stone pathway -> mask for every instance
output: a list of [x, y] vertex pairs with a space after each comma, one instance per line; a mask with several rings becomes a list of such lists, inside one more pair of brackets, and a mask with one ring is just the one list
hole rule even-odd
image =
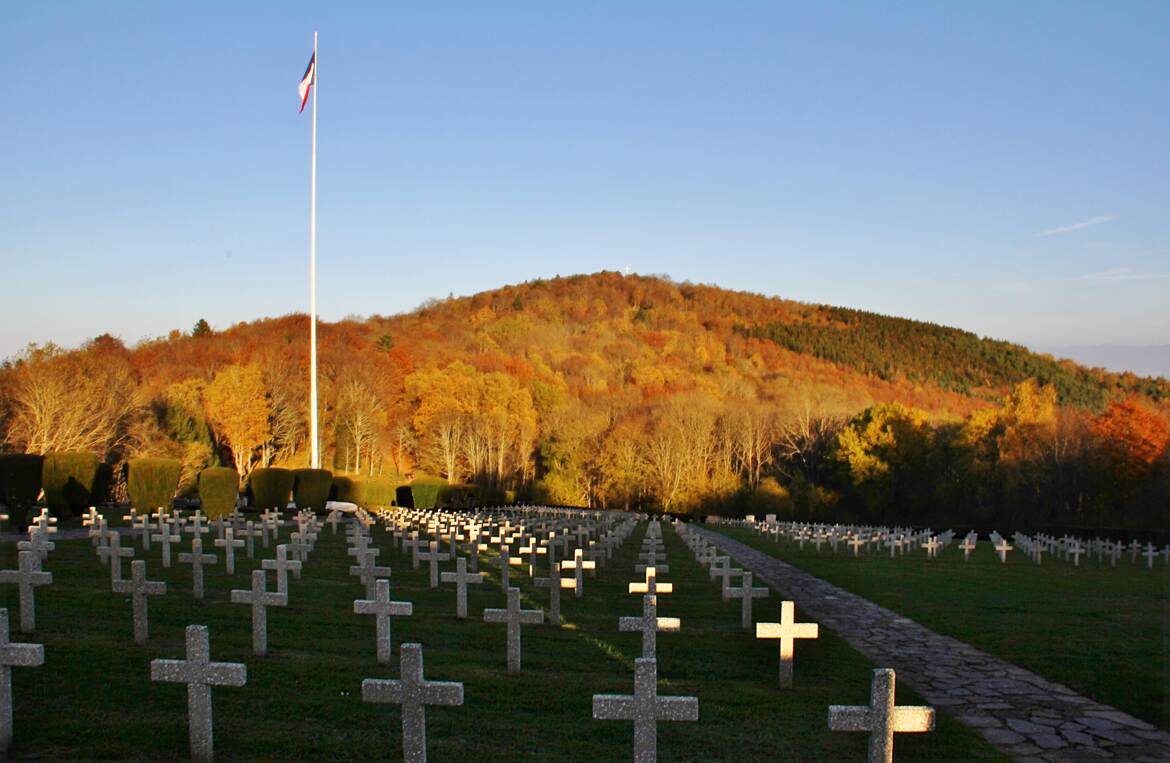
[[1140, 762], [1170, 761], [1170, 734], [1113, 707], [1098, 703], [1069, 689], [952, 638], [934, 632], [916, 622], [711, 530], [695, 527], [759, 580], [795, 603], [808, 617], [831, 629], [879, 666], [896, 669], [899, 682], [908, 684], [928, 702], [979, 732], [992, 744], [1018, 760], [1071, 761], [1110, 759]]

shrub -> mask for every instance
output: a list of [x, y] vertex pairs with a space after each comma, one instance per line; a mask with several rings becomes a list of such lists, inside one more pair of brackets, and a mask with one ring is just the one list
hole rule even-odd
[[295, 478], [293, 471], [282, 468], [259, 468], [252, 472], [250, 478], [250, 488], [253, 506], [263, 511], [274, 509], [284, 511], [287, 507], [292, 495]]
[[412, 487], [409, 485], [400, 485], [395, 488], [395, 502], [398, 507], [410, 508], [414, 508], [413, 495]]
[[298, 469], [293, 472], [295, 476], [294, 489], [294, 499], [298, 509], [308, 508], [318, 512], [323, 512], [329, 497], [333, 479], [332, 473], [328, 470], [316, 469]]
[[394, 503], [396, 496], [396, 481], [388, 478], [370, 478], [367, 482], [366, 494], [365, 498], [367, 507], [388, 507]]
[[149, 512], [161, 507], [170, 508], [177, 489], [182, 469], [181, 462], [175, 459], [163, 458], [135, 458], [128, 461], [127, 482], [127, 491], [133, 507], [140, 512]]
[[458, 484], [456, 485], [440, 485], [437, 501], [437, 506], [449, 508], [469, 508], [475, 503], [478, 487], [473, 484]]
[[93, 504], [93, 492], [98, 473], [100, 460], [96, 454], [87, 452], [62, 452], [46, 454], [43, 464], [42, 483], [45, 495], [45, 501], [54, 514], [61, 518], [81, 514], [87, 506]]
[[222, 517], [231, 514], [237, 505], [239, 480], [238, 474], [235, 469], [226, 467], [211, 467], [201, 471], [198, 476], [198, 493], [203, 512], [210, 518]]
[[365, 478], [358, 476], [335, 476], [333, 479], [332, 500], [353, 503], [359, 506], [366, 506], [368, 483]]
[[27, 516], [37, 500], [42, 487], [43, 457], [35, 454], [2, 454], [0, 458], [0, 495], [8, 510], [11, 525], [22, 530], [27, 526]]
[[411, 506], [418, 509], [432, 509], [436, 507], [441, 489], [447, 485], [442, 480], [424, 479], [416, 480], [410, 484]]

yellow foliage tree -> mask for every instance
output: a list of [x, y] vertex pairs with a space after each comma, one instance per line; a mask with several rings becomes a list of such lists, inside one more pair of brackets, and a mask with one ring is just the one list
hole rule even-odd
[[253, 364], [244, 365], [234, 364], [221, 369], [204, 391], [204, 406], [217, 438], [230, 449], [235, 467], [242, 478], [252, 471], [254, 453], [270, 438], [269, 428], [270, 404], [260, 368]]

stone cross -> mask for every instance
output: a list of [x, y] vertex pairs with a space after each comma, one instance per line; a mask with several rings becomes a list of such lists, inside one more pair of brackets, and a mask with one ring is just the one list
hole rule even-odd
[[18, 552], [18, 570], [0, 570], [0, 584], [17, 584], [19, 592], [20, 614], [20, 632], [35, 632], [35, 587], [52, 584], [53, 580], [52, 573], [42, 571], [40, 557], [36, 551], [24, 550]]
[[415, 642], [401, 645], [400, 680], [366, 679], [362, 681], [362, 698], [364, 702], [401, 704], [402, 708], [403, 759], [408, 763], [426, 763], [425, 706], [430, 705], [459, 706], [463, 704], [463, 687], [462, 683], [428, 681], [424, 679], [422, 645]]
[[250, 604], [252, 608], [252, 631], [253, 653], [259, 656], [265, 656], [267, 651], [267, 607], [272, 606], [286, 607], [288, 603], [287, 593], [271, 592], [266, 591], [266, 570], [261, 569], [252, 571], [251, 581], [252, 585], [250, 590], [231, 590], [230, 598], [233, 603]]
[[246, 520], [242, 534], [246, 544], [245, 549], [246, 555], [248, 559], [254, 558], [255, 546], [255, 538], [262, 534], [260, 530], [255, 526], [254, 520]]
[[43, 646], [39, 644], [21, 643], [10, 643], [9, 635], [8, 610], [0, 608], [0, 752], [7, 752], [11, 745], [13, 737], [13, 706], [11, 682], [11, 667], [34, 667], [43, 665], [44, 659]]
[[368, 549], [356, 558], [359, 564], [349, 567], [349, 573], [358, 577], [365, 587], [367, 598], [374, 598], [374, 582], [379, 578], [388, 578], [392, 572], [392, 568], [385, 566], [379, 566], [374, 564], [375, 557], [380, 553], [378, 549]]
[[168, 570], [171, 566], [171, 545], [181, 543], [181, 535], [171, 533], [171, 526], [169, 522], [161, 521], [158, 525], [159, 533], [152, 535], [153, 540], [157, 541], [161, 544], [162, 558], [162, 566]]
[[657, 617], [657, 608], [656, 595], [646, 593], [643, 597], [643, 612], [641, 617], [619, 617], [619, 632], [641, 631], [642, 635], [642, 657], [652, 658], [656, 656], [656, 631], [675, 632], [680, 631], [681, 621], [677, 618], [665, 618]]
[[131, 561], [131, 580], [114, 582], [112, 586], [113, 592], [132, 596], [134, 643], [140, 645], [146, 644], [149, 631], [147, 597], [166, 594], [166, 582], [148, 581], [146, 577], [146, 562], [142, 560]]
[[225, 552], [225, 570], [228, 575], [234, 575], [235, 571], [235, 549], [245, 547], [245, 541], [235, 539], [234, 529], [228, 526], [224, 531], [224, 537], [213, 540], [214, 547], [224, 548]]
[[288, 594], [287, 574], [290, 569], [299, 577], [302, 564], [299, 560], [288, 560], [288, 547], [284, 544], [279, 544], [276, 550], [276, 558], [262, 560], [261, 565], [264, 570], [276, 570], [277, 592], [283, 594]]
[[237, 663], [214, 663], [210, 661], [209, 633], [207, 626], [189, 625], [186, 630], [186, 660], [155, 659], [151, 661], [151, 681], [187, 683], [188, 699], [188, 717], [191, 759], [195, 761], [213, 761], [213, 733], [211, 691], [211, 686], [225, 686], [240, 687], [246, 683], [246, 665]]
[[437, 588], [440, 581], [438, 563], [450, 560], [450, 555], [446, 553], [440, 553], [438, 549], [439, 545], [437, 541], [429, 541], [429, 552], [418, 553], [418, 559], [429, 562], [430, 582], [430, 588]]
[[765, 587], [752, 588], [752, 571], [743, 571], [742, 586], [738, 587], [731, 587], [727, 589], [727, 597], [732, 598], [740, 598], [742, 602], [741, 611], [741, 625], [746, 630], [750, 630], [752, 626], [752, 599], [757, 598], [767, 598], [769, 594], [769, 589]]
[[534, 581], [536, 587], [550, 588], [550, 606], [549, 611], [550, 621], [554, 624], [559, 623], [561, 618], [560, 609], [560, 593], [561, 589], [575, 590], [577, 581], [573, 578], [560, 578], [560, 564], [555, 562], [548, 577], [537, 577]]
[[574, 592], [576, 597], [580, 598], [583, 594], [583, 570], [594, 570], [596, 567], [596, 562], [583, 560], [583, 553], [582, 549], [578, 548], [574, 550], [574, 558], [561, 563], [562, 569], [570, 569], [574, 570], [576, 583]]
[[511, 557], [509, 547], [507, 544], [501, 546], [500, 553], [495, 563], [500, 567], [501, 583], [503, 590], [506, 591], [510, 588], [509, 583], [509, 575], [510, 567], [514, 561], [522, 561], [521, 557]]
[[412, 569], [418, 570], [420, 566], [419, 551], [423, 544], [417, 531], [411, 531], [407, 539], [403, 544], [403, 551], [410, 550], [412, 558]]
[[926, 542], [921, 544], [921, 547], [927, 551], [928, 555], [928, 559], [934, 559], [941, 545], [935, 536], [931, 536]]
[[969, 562], [970, 553], [976, 548], [977, 540], [969, 536], [957, 547], [964, 552], [964, 562]]
[[673, 583], [662, 583], [658, 582], [656, 576], [659, 569], [653, 566], [647, 566], [644, 571], [644, 582], [636, 583], [629, 583], [628, 588], [628, 593], [633, 594], [637, 594], [664, 595], [673, 593]]
[[132, 557], [135, 553], [133, 548], [121, 548], [121, 535], [115, 529], [106, 534], [106, 545], [99, 548], [97, 552], [103, 560], [110, 563], [111, 573], [111, 583], [122, 581], [122, 559]]
[[179, 554], [178, 559], [180, 563], [192, 565], [194, 599], [200, 600], [204, 599], [204, 583], [203, 564], [216, 564], [217, 558], [214, 554], [203, 554], [202, 538], [197, 535], [192, 539], [192, 551], [188, 553], [184, 552]]
[[46, 528], [43, 526], [34, 526], [29, 528], [28, 533], [28, 540], [17, 542], [17, 550], [33, 550], [42, 562], [48, 559], [48, 553], [56, 548], [55, 544], [49, 540], [49, 532], [56, 532], [56, 528]]
[[376, 623], [377, 659], [380, 664], [389, 664], [392, 649], [390, 616], [412, 616], [412, 602], [390, 601], [389, 580], [379, 578], [375, 583], [372, 600], [354, 600], [354, 613], [375, 615]]
[[464, 620], [467, 616], [467, 584], [473, 584], [478, 585], [483, 583], [483, 573], [467, 573], [467, 560], [460, 556], [456, 561], [456, 572], [441, 572], [441, 583], [456, 583], [457, 613], [457, 618]]
[[633, 695], [593, 695], [593, 718], [603, 720], [634, 720], [634, 763], [654, 763], [657, 758], [657, 722], [661, 720], [670, 721], [698, 721], [698, 699], [694, 697], [658, 697], [657, 692], [657, 675], [656, 658], [643, 658], [635, 659], [635, 686]]
[[792, 687], [793, 673], [794, 639], [815, 639], [819, 637], [819, 626], [815, 623], [795, 623], [794, 602], [784, 600], [781, 604], [780, 623], [756, 623], [756, 639], [780, 639], [779, 670], [779, 687], [783, 689]]
[[895, 671], [891, 669], [877, 669], [873, 672], [870, 706], [829, 706], [828, 727], [833, 731], [864, 731], [870, 733], [868, 759], [870, 763], [893, 763], [894, 732], [925, 732], [933, 730], [935, 715], [934, 709], [926, 706], [905, 706], [899, 707], [895, 705]]
[[520, 603], [520, 589], [511, 586], [507, 590], [507, 609], [484, 609], [484, 621], [494, 623], [507, 623], [507, 671], [512, 674], [519, 673], [521, 669], [521, 626], [527, 624], [542, 624], [544, 615], [543, 610], [522, 610]]
[[[290, 533], [289, 543], [285, 544], [295, 560], [303, 562], [307, 561], [308, 554], [312, 549], [311, 544], [305, 541], [304, 534], [297, 532]], [[299, 579], [299, 574], [296, 578]]]
[[1008, 552], [1012, 550], [1012, 546], [1004, 539], [1002, 539], [993, 547], [999, 556], [1001, 563], [1006, 563], [1006, 557]]

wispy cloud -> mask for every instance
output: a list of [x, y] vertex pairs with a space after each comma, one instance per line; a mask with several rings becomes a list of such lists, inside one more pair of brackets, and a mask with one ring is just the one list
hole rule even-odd
[[1170, 273], [1162, 273], [1140, 272], [1127, 267], [1123, 267], [1088, 273], [1072, 278], [1073, 281], [1101, 284], [1114, 284], [1138, 281], [1144, 281], [1170, 279]]
[[1057, 227], [1042, 231], [1036, 235], [1044, 237], [1063, 234], [1072, 232], [1109, 222], [1116, 218], [1112, 215], [1099, 215], [1073, 224]]

